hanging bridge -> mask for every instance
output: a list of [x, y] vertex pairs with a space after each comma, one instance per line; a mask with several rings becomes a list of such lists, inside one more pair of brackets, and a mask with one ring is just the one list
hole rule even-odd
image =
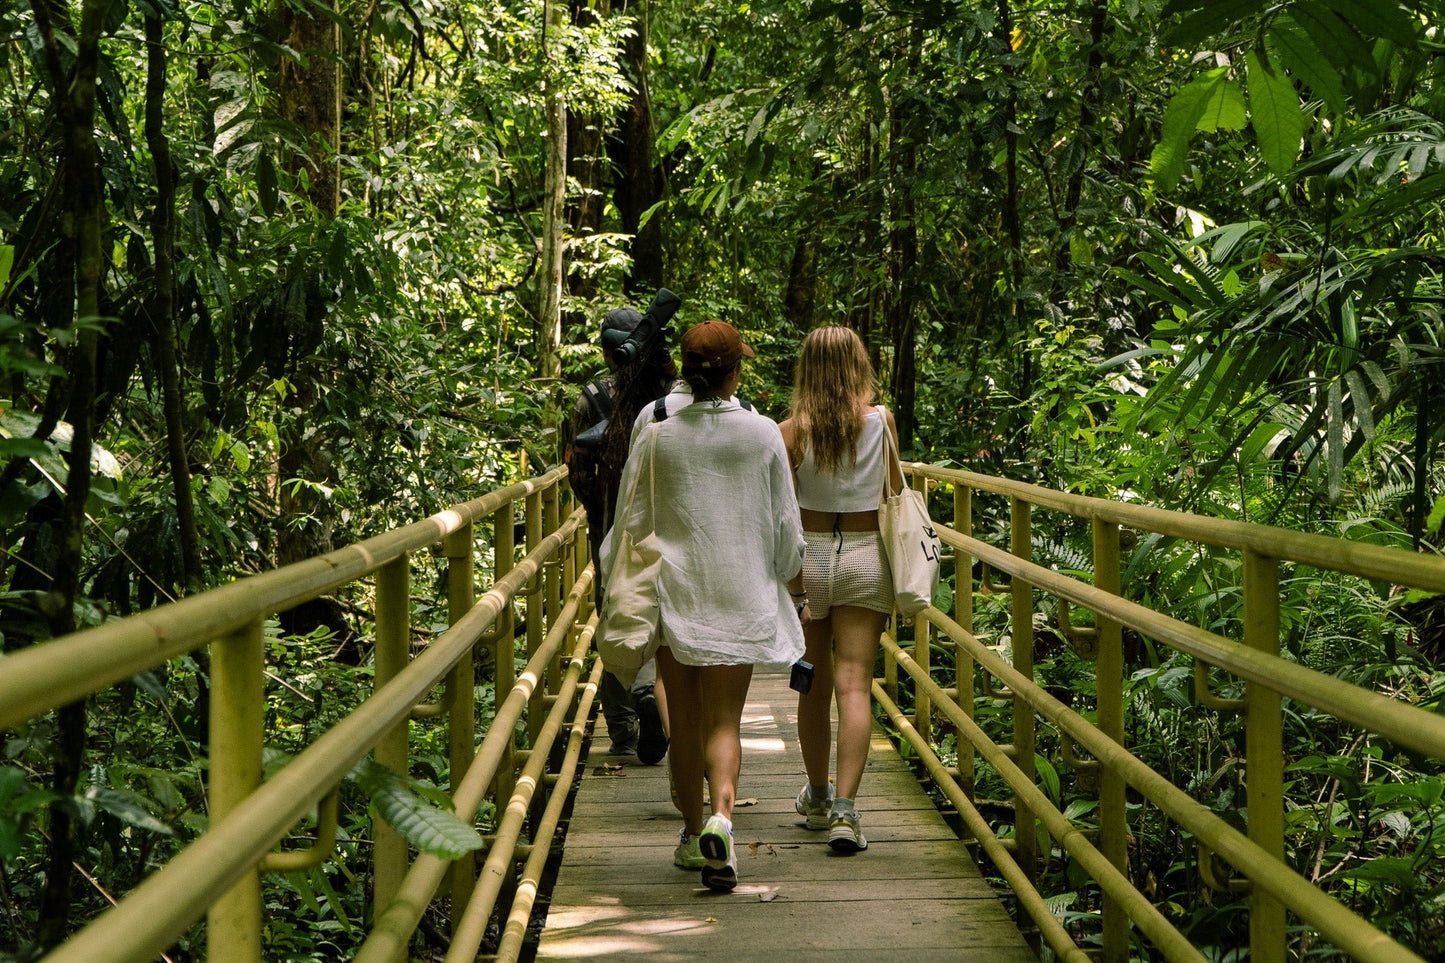
[[[1247, 899], [1249, 960], [1287, 960], [1299, 935], [1355, 960], [1421, 959], [1285, 862], [1286, 813], [1308, 803], [1291, 797], [1281, 737], [1284, 712], [1310, 709], [1436, 763], [1445, 758], [1445, 717], [1281, 658], [1281, 564], [1336, 571], [1432, 592], [1445, 592], [1445, 561], [1400, 550], [1096, 499], [915, 462], [904, 470], [930, 498], [958, 589], [949, 606], [888, 627], [873, 693], [880, 719], [860, 799], [871, 844], [866, 852], [837, 858], [791, 809], [803, 772], [794, 734], [796, 701], [779, 677], [757, 673], [745, 712], [743, 769], [735, 818], [742, 884], [731, 894], [713, 894], [670, 862], [678, 824], [664, 770], [605, 755], [594, 708], [599, 675], [585, 520], [558, 468], [364, 542], [5, 656], [0, 663], [0, 729], [10, 729], [190, 653], [209, 655], [208, 829], [45, 957], [49, 961], [153, 961], [205, 921], [205, 958], [217, 963], [280, 958], [267, 943], [262, 891], [267, 874], [309, 872], [333, 856], [340, 787], [364, 760], [397, 775], [411, 772], [422, 726], [447, 748], [449, 808], [468, 823], [486, 815], [482, 849], [427, 845], [426, 827], [391, 826], [380, 803], [370, 830], [369, 902], [373, 910], [355, 960], [873, 958], [890, 951], [917, 959], [1062, 960], [1205, 959], [1132, 871], [1130, 811], [1150, 806], [1198, 849], [1179, 854], [1222, 899]], [[264, 623], [281, 611], [360, 581], [374, 604], [374, 689], [337, 722], [266, 775], [268, 683]], [[1245, 719], [1243, 821], [1226, 820], [1129, 751], [1124, 733], [1137, 706], [1125, 696], [1125, 632], [1193, 657], [1196, 713]], [[1121, 542], [1161, 538], [1237, 558], [1243, 617], [1231, 637], [1180, 622], [1122, 593]], [[1068, 704], [1035, 680], [1035, 635], [1045, 610], [1076, 652], [1094, 663], [1092, 691]], [[1035, 512], [1090, 526], [1093, 547], [1088, 580], [1031, 561]], [[1067, 914], [1038, 887], [1045, 863], [1067, 858], [1097, 898]], [[449, 628], [414, 648], [413, 605], [439, 564]], [[1008, 646], [976, 635], [971, 585], [1008, 608]], [[973, 537], [975, 498], [1006, 504], [1007, 545]], [[1057, 770], [1073, 770], [1094, 799], [1059, 811]], [[417, 935], [428, 912], [448, 918], [445, 951]], [[1007, 715], [1006, 743], [975, 714], [981, 704]], [[985, 780], [1004, 800], [980, 798]], [[939, 757], [945, 730], [955, 751]]]

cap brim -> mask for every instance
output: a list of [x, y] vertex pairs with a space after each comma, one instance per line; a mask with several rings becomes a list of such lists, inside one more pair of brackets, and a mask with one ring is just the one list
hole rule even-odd
[[748, 345], [740, 342], [741, 352], [742, 350], [742, 356], [750, 358], [756, 357], [755, 351]]

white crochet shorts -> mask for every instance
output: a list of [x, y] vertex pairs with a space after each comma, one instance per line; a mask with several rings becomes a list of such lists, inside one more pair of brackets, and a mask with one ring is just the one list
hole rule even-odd
[[884, 551], [881, 536], [877, 531], [828, 533], [804, 531], [806, 551], [803, 569], [804, 586], [813, 618], [826, 618], [833, 606], [848, 605], [891, 614], [894, 604], [891, 570]]

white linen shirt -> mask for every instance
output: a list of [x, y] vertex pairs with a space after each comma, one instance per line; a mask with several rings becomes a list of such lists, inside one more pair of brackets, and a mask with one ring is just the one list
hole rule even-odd
[[[735, 401], [693, 403], [674, 411], [670, 393], [667, 419], [652, 428], [652, 405], [644, 408], [635, 424], [633, 449], [622, 474], [616, 521], [603, 543], [599, 560], [603, 571], [609, 571], [621, 525], [639, 542], [653, 529], [653, 505], [662, 557], [659, 591], [661, 640], [684, 665], [756, 664], [782, 667], [796, 661], [804, 652], [802, 630], [785, 583], [800, 571], [805, 547], [786, 449], [776, 422], [743, 408]], [[648, 451], [655, 451], [655, 465], [648, 466]], [[649, 498], [649, 466], [653, 469]]]

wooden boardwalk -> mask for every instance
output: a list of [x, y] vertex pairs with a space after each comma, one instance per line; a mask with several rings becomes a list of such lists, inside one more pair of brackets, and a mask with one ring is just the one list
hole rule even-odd
[[605, 722], [599, 716], [585, 775], [579, 788], [537, 960], [756, 960], [801, 961], [895, 958], [1003, 963], [1036, 959], [968, 854], [887, 739], [877, 729], [858, 802], [870, 848], [852, 856], [835, 855], [826, 845], [826, 832], [806, 831], [793, 805], [804, 774], [796, 737], [796, 694], [787, 688], [787, 675], [757, 673], [743, 715], [743, 763], [734, 820], [740, 883], [732, 893], [714, 893], [700, 885], [699, 874], [675, 868], [671, 860], [682, 818], [672, 808], [665, 767], [643, 767], [634, 757], [609, 756]]

